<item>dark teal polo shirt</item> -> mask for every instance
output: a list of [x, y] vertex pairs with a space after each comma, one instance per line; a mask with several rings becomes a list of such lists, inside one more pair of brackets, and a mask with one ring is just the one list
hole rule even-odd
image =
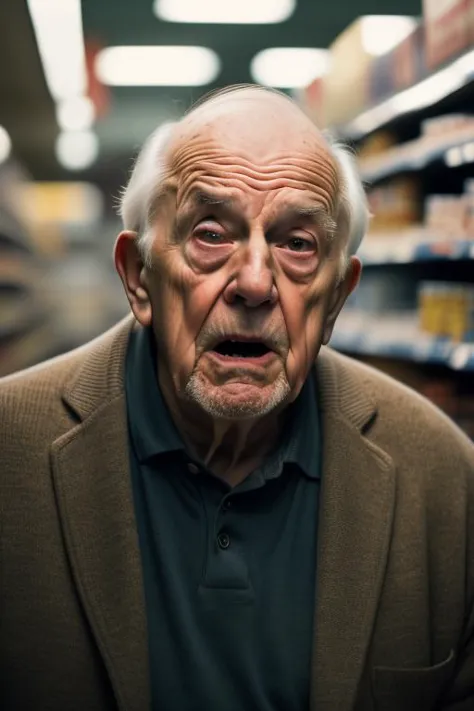
[[155, 373], [154, 341], [149, 331], [141, 330], [132, 334], [126, 363], [126, 391], [130, 439], [132, 481], [142, 562], [148, 630], [153, 711], [309, 711], [310, 668], [313, 626], [318, 508], [320, 481], [320, 441], [314, 377], [312, 373], [290, 411], [287, 428], [277, 451], [239, 485], [233, 488], [207, 471], [203, 463], [192, 459], [187, 453], [164, 402]]

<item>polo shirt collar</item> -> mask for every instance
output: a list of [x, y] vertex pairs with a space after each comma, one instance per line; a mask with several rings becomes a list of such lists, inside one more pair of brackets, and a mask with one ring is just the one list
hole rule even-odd
[[286, 431], [281, 445], [273, 455], [267, 459], [262, 468], [265, 479], [274, 478], [280, 474], [285, 464], [294, 464], [310, 479], [320, 479], [320, 438], [319, 415], [316, 397], [316, 376], [313, 368], [312, 368], [299, 395], [291, 406], [287, 415], [286, 424]]
[[129, 425], [136, 455], [141, 464], [155, 456], [176, 451], [185, 451], [185, 446], [174, 424], [160, 389], [156, 372], [156, 351], [151, 329], [142, 328], [132, 331], [126, 359], [126, 390]]

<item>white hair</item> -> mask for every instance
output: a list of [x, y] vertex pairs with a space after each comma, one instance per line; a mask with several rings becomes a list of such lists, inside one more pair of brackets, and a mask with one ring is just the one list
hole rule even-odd
[[[159, 126], [146, 141], [139, 154], [135, 164], [128, 184], [122, 193], [119, 206], [119, 211], [125, 230], [135, 231], [138, 236], [138, 243], [146, 264], [150, 264], [153, 239], [151, 219], [155, 202], [166, 168], [166, 153], [172, 133], [177, 124], [171, 122]], [[343, 263], [340, 268], [343, 270], [349, 256], [356, 253], [367, 231], [370, 217], [366, 194], [360, 176], [355, 156], [351, 149], [325, 132], [324, 134], [336, 163], [339, 175], [339, 192], [336, 210], [337, 231], [341, 238], [344, 247], [342, 251]]]
[[166, 151], [173, 131], [177, 122], [168, 122], [159, 126], [146, 140], [137, 158], [128, 183], [121, 195], [119, 205], [119, 213], [121, 217], [124, 229], [136, 232], [138, 237], [138, 243], [146, 264], [150, 265], [151, 257], [151, 249], [153, 240], [151, 218], [152, 208], [164, 174], [166, 170]]

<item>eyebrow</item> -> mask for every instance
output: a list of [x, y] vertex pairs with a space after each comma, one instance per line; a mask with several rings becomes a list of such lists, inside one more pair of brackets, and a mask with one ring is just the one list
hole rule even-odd
[[231, 198], [224, 198], [198, 190], [192, 194], [191, 201], [200, 206], [223, 206], [229, 208], [233, 207], [235, 203]]
[[324, 231], [329, 241], [334, 239], [337, 229], [337, 224], [335, 220], [322, 205], [288, 205], [276, 222], [282, 222], [301, 219], [308, 220]]
[[[281, 215], [275, 220], [275, 224], [289, 221], [293, 219], [309, 219], [317, 226], [323, 229], [330, 242], [334, 238], [337, 229], [337, 225], [334, 219], [322, 205], [304, 205], [290, 204], [284, 208]], [[231, 198], [227, 198], [200, 190], [195, 190], [190, 196], [186, 206], [186, 212], [194, 206], [200, 207], [204, 206], [215, 207], [220, 207], [237, 215], [238, 211], [236, 207], [235, 200]]]

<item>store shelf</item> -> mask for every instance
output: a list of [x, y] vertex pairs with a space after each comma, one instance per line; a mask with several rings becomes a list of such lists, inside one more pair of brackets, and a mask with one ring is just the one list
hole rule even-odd
[[474, 371], [474, 343], [455, 343], [447, 339], [439, 338], [420, 332], [418, 315], [415, 311], [395, 312], [369, 312], [359, 308], [346, 308], [340, 316], [330, 345], [337, 350], [358, 355], [407, 360], [419, 363], [429, 363], [446, 366], [455, 370]]
[[420, 230], [409, 231], [384, 235], [377, 235], [367, 237], [358, 254], [364, 265], [405, 264], [418, 262], [474, 260], [474, 239], [466, 239], [431, 235], [420, 228]]
[[[378, 156], [361, 161], [361, 175], [364, 181], [372, 184], [390, 176], [403, 172], [422, 170], [439, 159], [445, 159], [449, 166], [458, 165], [474, 161], [474, 133], [469, 135], [458, 136], [436, 142], [422, 138], [395, 147]], [[453, 152], [457, 152], [454, 158], [458, 160], [452, 160]]]
[[[380, 331], [375, 322], [371, 323], [369, 317], [365, 326], [361, 325], [359, 315], [357, 327], [351, 328], [349, 324], [340, 326], [331, 340], [330, 346], [335, 349], [343, 352], [366, 356], [390, 358], [429, 364], [443, 365], [457, 371], [474, 371], [474, 343], [465, 343], [457, 344], [441, 339], [433, 338], [420, 333], [415, 333], [412, 328], [404, 328], [402, 323], [397, 330], [394, 323], [390, 333]], [[379, 321], [383, 322], [384, 318], [379, 316]], [[346, 322], [350, 320], [350, 315], [346, 318]]]
[[357, 140], [402, 116], [423, 110], [438, 103], [468, 84], [474, 81], [474, 50], [471, 50], [441, 69], [435, 72], [415, 85], [392, 96], [365, 111], [344, 126], [339, 127], [338, 132], [344, 138]]

